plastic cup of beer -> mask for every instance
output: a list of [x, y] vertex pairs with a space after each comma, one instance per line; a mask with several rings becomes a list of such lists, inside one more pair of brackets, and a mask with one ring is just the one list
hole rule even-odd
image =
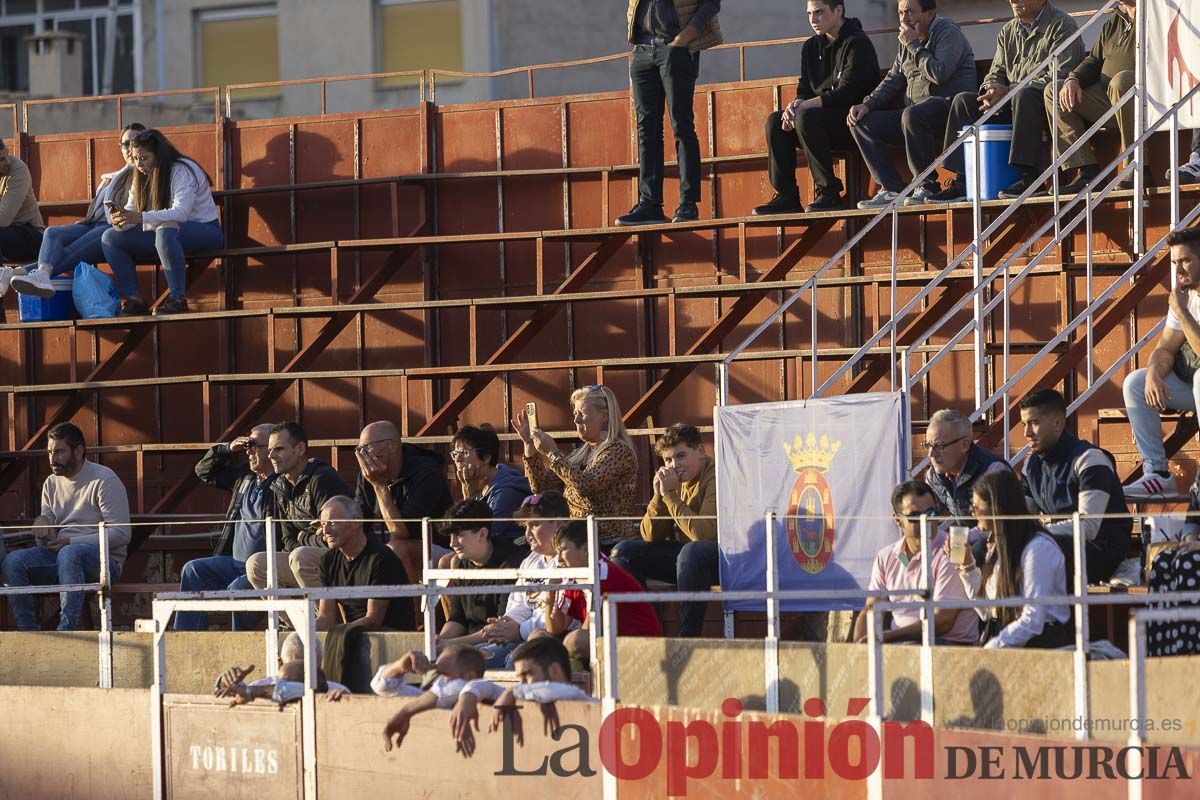
[[968, 530], [966, 526], [955, 526], [949, 527], [950, 560], [956, 564], [961, 564], [965, 562], [968, 536]]

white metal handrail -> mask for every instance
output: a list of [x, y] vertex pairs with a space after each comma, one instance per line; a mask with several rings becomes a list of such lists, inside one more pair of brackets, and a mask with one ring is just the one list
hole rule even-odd
[[[897, 210], [910, 195], [941, 167], [949, 156], [969, 139], [977, 141], [980, 128], [1012, 101], [1018, 92], [1027, 87], [1043, 70], [1057, 65], [1059, 56], [1070, 48], [1110, 10], [1117, 6], [1117, 0], [1109, 0], [1061, 43], [1020, 81], [1011, 86], [1000, 102], [988, 109], [968, 128], [963, 131], [947, 149], [905, 187], [892, 202], [870, 220], [803, 284], [761, 323], [718, 364], [718, 405], [724, 405], [728, 400], [728, 366], [783, 315], [807, 292], [812, 294], [811, 346], [812, 350], [811, 378], [813, 387], [817, 387], [816, 347], [817, 323], [815, 295], [819, 279], [827, 270], [836, 265], [886, 217], [892, 217], [894, 239], [898, 219]], [[974, 194], [974, 240], [963, 253], [975, 254], [977, 274], [981, 268], [980, 232], [982, 227], [980, 211], [979, 170], [980, 147], [974, 147], [976, 190]], [[1019, 203], [1015, 203], [1001, 214], [994, 226], [1008, 217]], [[896, 251], [893, 246], [892, 257], [893, 280], [896, 272]]]

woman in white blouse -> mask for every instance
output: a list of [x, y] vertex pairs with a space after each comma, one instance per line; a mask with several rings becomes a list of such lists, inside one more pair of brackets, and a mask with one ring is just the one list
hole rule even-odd
[[182, 155], [159, 130], [152, 129], [138, 133], [133, 139], [132, 160], [135, 170], [126, 207], [112, 212], [113, 227], [102, 235], [102, 246], [122, 296], [121, 316], [145, 314], [148, 310], [137, 286], [136, 261], [158, 258], [163, 267], [170, 295], [156, 310], [159, 315], [187, 312], [185, 253], [217, 250], [223, 245], [223, 236], [208, 176], [196, 162]]
[[[986, 597], [996, 599], [1019, 597], [1031, 598], [1066, 595], [1065, 557], [1059, 545], [1029, 515], [1020, 481], [1013, 472], [1003, 470], [980, 476], [973, 488], [972, 511], [981, 529], [988, 534], [987, 557], [982, 565], [976, 565], [970, 549], [965, 547], [965, 560], [958, 565], [959, 575], [970, 598]], [[981, 642], [990, 648], [1013, 647], [1055, 648], [1073, 644], [1074, 636], [1069, 607], [1028, 604], [1020, 607], [977, 608], [984, 624]], [[948, 541], [945, 553], [950, 553]]]

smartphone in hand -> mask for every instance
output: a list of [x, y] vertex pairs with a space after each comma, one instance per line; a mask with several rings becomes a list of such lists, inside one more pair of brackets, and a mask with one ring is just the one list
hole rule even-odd
[[525, 413], [530, 431], [540, 429], [538, 422], [536, 403], [530, 402], [525, 405]]

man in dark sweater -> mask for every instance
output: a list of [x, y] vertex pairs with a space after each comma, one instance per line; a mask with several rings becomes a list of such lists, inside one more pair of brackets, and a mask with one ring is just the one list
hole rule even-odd
[[[1058, 103], [1058, 147], [1060, 153], [1072, 146], [1092, 124], [1109, 111], [1135, 83], [1135, 34], [1133, 25], [1137, 7], [1136, 0], [1123, 0], [1103, 26], [1099, 39], [1090, 52], [1060, 85], [1056, 96], [1053, 84], [1047, 84], [1044, 93], [1047, 118], [1054, 119], [1054, 105]], [[1062, 165], [1074, 172], [1060, 189], [1060, 194], [1078, 194], [1100, 173], [1093, 146], [1089, 141], [1074, 152]], [[1134, 136], [1134, 96], [1120, 107], [1115, 117], [1123, 151], [1132, 143]], [[1123, 180], [1119, 188], [1131, 189], [1134, 181], [1131, 177]]]
[[665, 106], [669, 113], [675, 137], [680, 179], [680, 201], [671, 222], [698, 220], [701, 180], [701, 154], [694, 123], [693, 96], [699, 68], [699, 51], [723, 43], [717, 17], [721, 0], [627, 0], [627, 38], [633, 49], [630, 65], [630, 84], [637, 121], [639, 188], [637, 205], [614, 222], [619, 226], [664, 223], [668, 221], [663, 212], [663, 115]]
[[[419, 580], [423, 572], [422, 561], [421, 518], [440, 519], [453, 502], [447, 480], [444, 459], [433, 451], [402, 443], [398, 428], [391, 422], [381, 421], [368, 424], [361, 432], [356, 450], [360, 471], [356, 486], [356, 498], [368, 520], [382, 519], [388, 545], [401, 560], [407, 573]], [[434, 563], [449, 552], [447, 539], [434, 530], [431, 544], [431, 556]], [[379, 529], [372, 521], [367, 528], [373, 532]]]
[[1043, 527], [1055, 537], [1068, 555], [1068, 565], [1074, 550], [1074, 523], [1070, 516], [1077, 512], [1081, 514], [1080, 527], [1084, 538], [1087, 576], [1089, 583], [1106, 581], [1128, 555], [1132, 524], [1112, 457], [1105, 451], [1065, 430], [1066, 422], [1066, 401], [1060, 393], [1051, 389], [1035, 391], [1023, 398], [1020, 404], [1021, 421], [1031, 451], [1022, 475], [1029, 512], [1050, 518]]
[[816, 197], [808, 206], [809, 212], [843, 208], [843, 184], [833, 170], [833, 149], [854, 147], [846, 122], [850, 108], [860, 103], [880, 81], [880, 67], [874, 47], [857, 19], [846, 18], [844, 0], [808, 0], [807, 11], [810, 24], [817, 35], [805, 41], [801, 53], [801, 71], [795, 100], [782, 111], [771, 114], [766, 121], [769, 178], [776, 194], [772, 200], [753, 209], [755, 216], [804, 212], [795, 175], [797, 140], [804, 151], [816, 190]]
[[[362, 512], [357, 503], [346, 495], [331, 498], [321, 507], [319, 529], [328, 546], [319, 563], [321, 585], [334, 588], [408, 585], [408, 578], [399, 560], [392, 551], [377, 541], [368, 537], [363, 529]], [[415, 629], [412, 598], [347, 598], [343, 599], [322, 599], [318, 605], [317, 630], [327, 631], [339, 624], [375, 631], [382, 629], [408, 631]]]
[[[332, 497], [349, 494], [349, 489], [335, 470], [323, 461], [307, 458], [307, 435], [302, 427], [292, 421], [274, 425], [270, 433], [268, 455], [277, 477], [271, 486], [283, 553], [276, 552], [276, 571], [279, 585], [288, 588], [320, 586], [319, 563], [327, 547], [316, 523], [321, 507]], [[267, 553], [256, 553], [247, 559], [247, 576], [254, 589], [265, 588], [267, 583]]]

